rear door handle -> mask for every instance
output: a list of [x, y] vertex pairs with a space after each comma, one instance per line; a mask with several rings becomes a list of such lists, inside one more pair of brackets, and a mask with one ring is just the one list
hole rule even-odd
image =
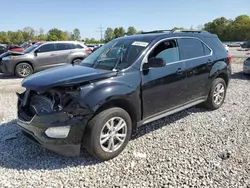
[[178, 74], [182, 74], [183, 72], [184, 71], [180, 68], [177, 68], [179, 69], [175, 72]]

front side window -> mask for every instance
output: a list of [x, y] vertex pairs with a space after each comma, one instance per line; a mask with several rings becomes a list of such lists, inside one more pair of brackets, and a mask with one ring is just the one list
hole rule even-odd
[[180, 60], [179, 53], [179, 48], [178, 48], [176, 40], [170, 40], [162, 42], [155, 47], [151, 52], [148, 57], [148, 59], [155, 57], [158, 58], [162, 58], [166, 64], [176, 62]]
[[[207, 55], [211, 53], [209, 49], [205, 49], [204, 46], [204, 45], [200, 40], [193, 38], [182, 38], [178, 41], [182, 51], [182, 60], [190, 59], [195, 58], [201, 57]], [[207, 48], [206, 45], [205, 47]]]
[[29, 53], [41, 45], [41, 43], [37, 43], [35, 44], [30, 46], [23, 51], [24, 55], [25, 54]]
[[99, 48], [82, 61], [80, 65], [84, 66], [88, 66], [101, 69], [111, 70], [115, 69], [116, 70], [121, 70], [126, 68], [132, 65], [149, 44], [149, 41], [146, 41], [146, 39], [142, 40], [130, 39], [124, 38], [122, 39], [114, 40], [106, 44]]
[[39, 54], [40, 53], [43, 53], [48, 52], [55, 51], [55, 49], [54, 44], [46, 44], [42, 46], [38, 49]]

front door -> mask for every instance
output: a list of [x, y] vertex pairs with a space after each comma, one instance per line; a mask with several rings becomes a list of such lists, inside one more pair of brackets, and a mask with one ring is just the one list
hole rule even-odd
[[185, 88], [186, 90], [185, 73], [183, 72], [185, 69], [185, 63], [180, 61], [179, 48], [176, 40], [166, 40], [156, 45], [146, 58], [148, 59], [154, 57], [160, 57], [164, 59], [166, 66], [157, 68], [151, 68], [148, 70], [141, 70], [142, 80], [142, 90], [143, 112], [143, 117], [144, 119], [148, 117], [156, 115], [164, 111], [169, 110], [178, 106], [185, 103]]
[[52, 44], [45, 44], [41, 46], [41, 47], [36, 50], [35, 57], [35, 67], [36, 71], [38, 71], [53, 67], [57, 62], [56, 54], [55, 49], [55, 48], [54, 44], [50, 43]]

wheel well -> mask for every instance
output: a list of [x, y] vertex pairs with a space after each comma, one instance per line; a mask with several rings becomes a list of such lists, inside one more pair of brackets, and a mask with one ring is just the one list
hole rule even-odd
[[96, 113], [98, 113], [109, 108], [116, 107], [122, 108], [124, 110], [130, 115], [132, 122], [132, 126], [133, 130], [135, 130], [137, 126], [137, 115], [135, 110], [134, 109], [133, 105], [128, 102], [128, 101], [120, 99], [116, 99], [118, 100], [113, 100], [107, 103], [106, 103], [99, 108], [97, 109]]
[[74, 60], [79, 59], [83, 60], [85, 58], [83, 57], [75, 57], [77, 58], [73, 58], [71, 63], [73, 63]]
[[229, 80], [228, 75], [224, 73], [220, 73], [216, 78], [222, 78], [225, 82], [228, 87]]
[[15, 65], [15, 69], [14, 72], [15, 72], [17, 65], [21, 63], [26, 63], [30, 65], [32, 68], [34, 72], [34, 68], [31, 62], [25, 61], [21, 61], [23, 62], [19, 62]]

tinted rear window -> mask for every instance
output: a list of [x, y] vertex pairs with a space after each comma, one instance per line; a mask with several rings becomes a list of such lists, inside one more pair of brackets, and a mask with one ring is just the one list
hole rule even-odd
[[179, 45], [181, 49], [182, 53], [182, 59], [189, 59], [194, 58], [201, 57], [205, 55], [203, 43], [200, 40], [191, 38], [182, 38], [180, 39], [179, 40]]
[[73, 44], [67, 43], [56, 43], [55, 46], [56, 46], [56, 50], [68, 50], [73, 49]]

